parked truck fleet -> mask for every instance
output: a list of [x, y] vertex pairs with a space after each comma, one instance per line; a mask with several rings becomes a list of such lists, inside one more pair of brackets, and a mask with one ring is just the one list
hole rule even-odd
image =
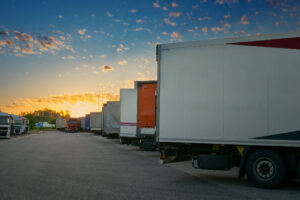
[[29, 121], [27, 118], [16, 115], [11, 115], [7, 113], [3, 112], [0, 112], [0, 138], [10, 138], [10, 136], [16, 134], [14, 135], [26, 134], [29, 130]]
[[157, 45], [156, 57], [157, 63], [157, 81], [136, 81], [133, 89], [120, 89], [120, 102], [108, 102], [103, 107], [101, 112], [93, 112], [85, 116], [85, 130], [89, 131], [98, 132], [104, 135], [115, 134], [119, 137], [121, 144], [137, 143], [146, 150], [160, 149], [161, 163], [188, 160], [192, 160], [192, 166], [197, 169], [228, 170], [234, 167], [239, 167], [239, 178], [246, 176], [255, 186], [267, 188], [278, 187], [287, 177], [300, 178], [300, 67], [300, 32], [294, 33], [256, 36], [236, 38], [166, 44]]

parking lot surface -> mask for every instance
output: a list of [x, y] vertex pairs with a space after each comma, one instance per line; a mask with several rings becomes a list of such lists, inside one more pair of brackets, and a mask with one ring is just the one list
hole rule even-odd
[[159, 153], [155, 151], [143, 151], [135, 146], [120, 145], [117, 139], [109, 139], [90, 133], [81, 132], [77, 133], [67, 133], [55, 131], [46, 131], [39, 134], [21, 136], [10, 139], [0, 140], [0, 199], [128, 199], [170, 199], [174, 200], [195, 199], [289, 199], [300, 199], [300, 185], [294, 182], [288, 183], [280, 189], [274, 190], [259, 189], [252, 186], [245, 180], [237, 180], [237, 168], [229, 171], [210, 171], [193, 169], [190, 162], [171, 163], [163, 165], [159, 164]]

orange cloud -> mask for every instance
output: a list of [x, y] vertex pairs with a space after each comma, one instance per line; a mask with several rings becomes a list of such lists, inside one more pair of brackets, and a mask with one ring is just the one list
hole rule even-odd
[[170, 12], [169, 15], [171, 17], [179, 17], [183, 15], [183, 13], [181, 12]]
[[85, 34], [87, 30], [84, 28], [83, 29], [79, 29], [77, 30], [78, 34], [83, 35]]
[[182, 38], [182, 35], [181, 34], [177, 32], [173, 32], [171, 35], [171, 37], [176, 38]]
[[251, 24], [249, 23], [251, 22], [247, 21], [247, 17], [246, 16], [242, 16], [241, 19], [240, 23], [246, 25]]
[[112, 71], [114, 70], [114, 67], [106, 65], [104, 65], [103, 67], [102, 65], [102, 70], [103, 72]]
[[178, 25], [174, 22], [171, 22], [168, 18], [164, 18], [164, 22], [167, 24], [171, 25], [172, 26], [176, 26]]
[[[0, 41], [0, 46], [3, 47], [5, 46], [12, 47], [13, 51], [16, 56], [22, 56], [22, 53], [27, 54], [40, 54], [43, 52], [47, 52], [47, 51], [53, 54], [57, 51], [62, 50], [69, 50], [73, 52], [75, 52], [74, 51], [70, 44], [69, 44], [72, 37], [68, 34], [65, 38], [63, 35], [59, 36], [59, 38], [52, 36], [45, 36], [38, 33], [30, 34], [26, 33], [22, 33], [16, 30], [12, 32], [15, 34], [10, 36], [8, 31], [4, 33], [9, 37], [8, 39]], [[64, 33], [60, 33], [58, 34], [63, 34]]]
[[161, 7], [160, 6], [156, 1], [154, 4], [153, 2], [153, 6], [157, 8]]
[[179, 7], [180, 5], [174, 2], [172, 2], [172, 7]]
[[106, 92], [104, 93], [93, 93], [73, 94], [57, 95], [45, 97], [28, 99], [15, 99], [12, 103], [8, 105], [4, 105], [0, 106], [0, 110], [13, 114], [18, 114], [21, 112], [30, 112], [41, 109], [47, 108], [58, 111], [65, 110], [70, 110], [72, 116], [79, 116], [93, 111], [97, 111], [99, 101], [101, 107], [102, 107], [101, 102], [105, 103], [107, 101], [118, 101], [120, 98], [119, 94], [110, 93]]

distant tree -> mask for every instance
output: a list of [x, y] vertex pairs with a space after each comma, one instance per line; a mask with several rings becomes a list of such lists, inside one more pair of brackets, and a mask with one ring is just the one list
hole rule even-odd
[[29, 125], [30, 129], [34, 129], [35, 127], [36, 122], [37, 124], [37, 120], [34, 114], [32, 113], [28, 113], [24, 115], [21, 115], [25, 117], [29, 120]]
[[53, 118], [49, 120], [48, 123], [51, 124], [56, 124], [56, 118]]

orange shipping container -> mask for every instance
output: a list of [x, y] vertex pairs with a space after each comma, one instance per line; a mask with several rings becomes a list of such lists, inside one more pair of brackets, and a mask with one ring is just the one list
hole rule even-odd
[[154, 128], [156, 124], [156, 95], [155, 95], [157, 88], [157, 82], [146, 82], [138, 84], [138, 128]]

